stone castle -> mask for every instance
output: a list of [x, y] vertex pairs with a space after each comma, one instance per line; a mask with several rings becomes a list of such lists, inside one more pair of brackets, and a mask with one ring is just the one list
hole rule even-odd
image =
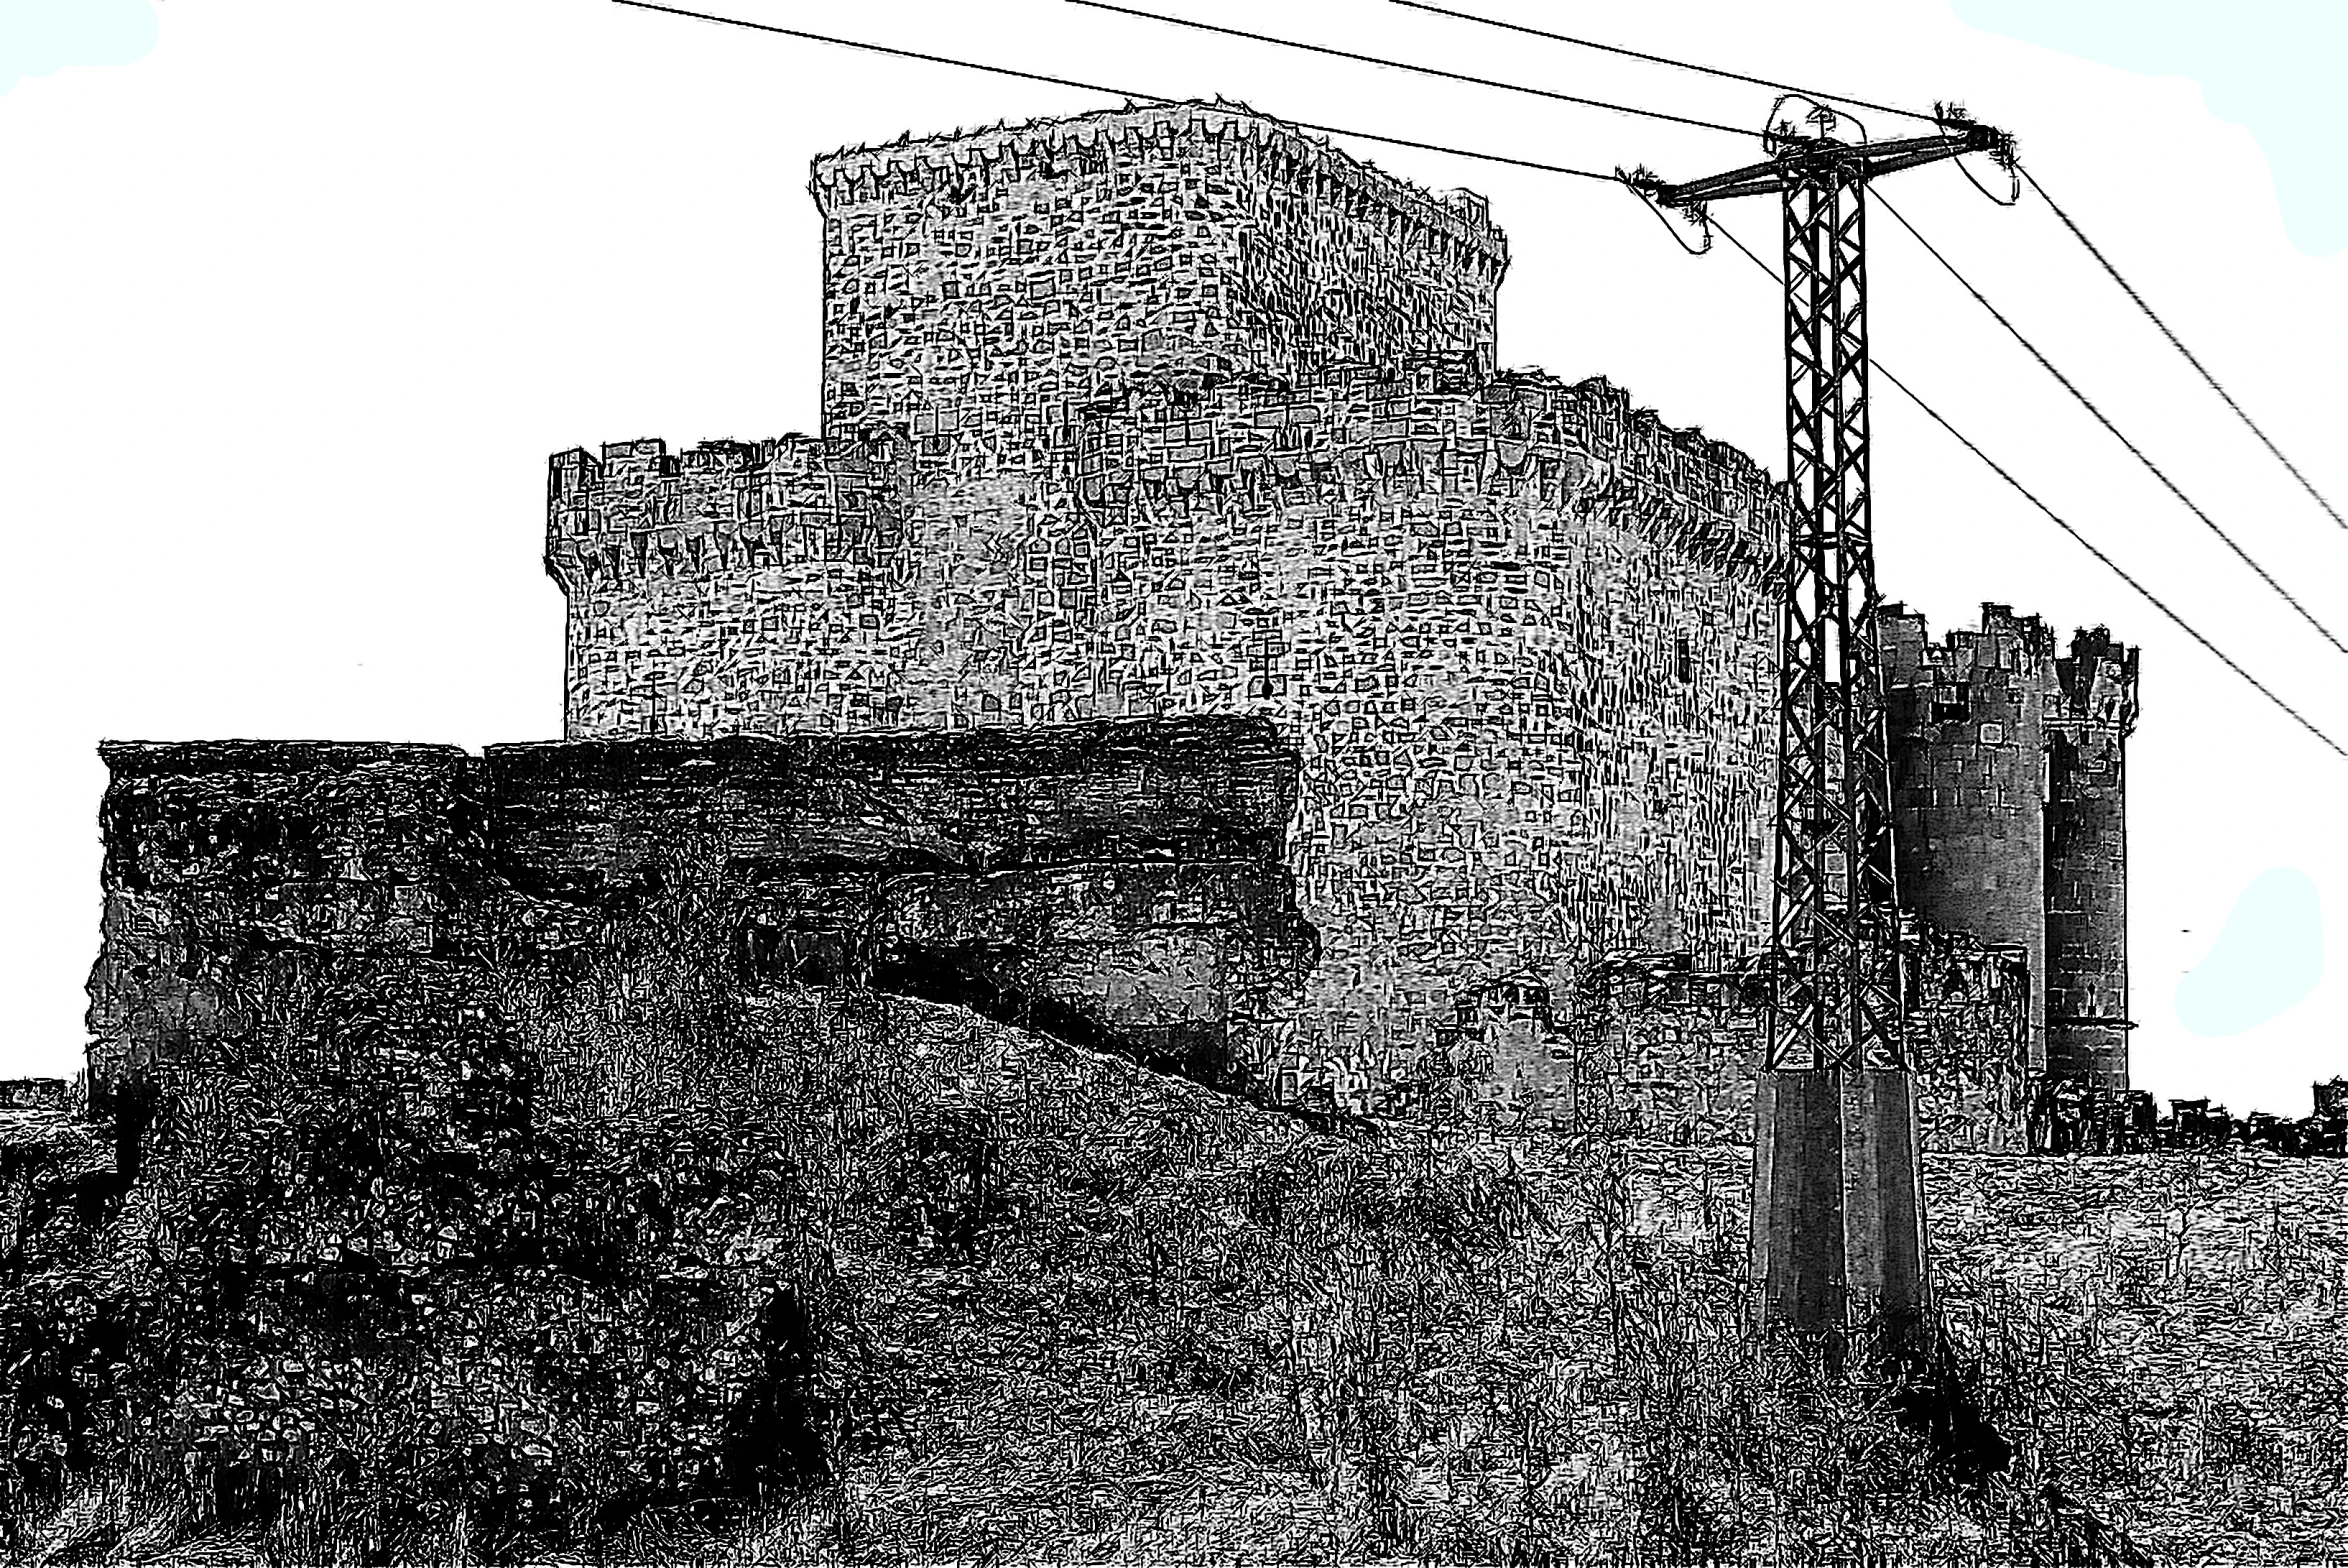
[[[1287, 854], [1323, 957], [1267, 1043], [1263, 1071], [1376, 1103], [1432, 1041], [1456, 1040], [1496, 995], [1564, 998], [1626, 954], [1721, 978], [1750, 965], [1769, 928], [1780, 493], [1749, 457], [1664, 424], [1609, 384], [1495, 369], [1496, 299], [1509, 251], [1479, 197], [1425, 192], [1271, 120], [1236, 108], [1185, 103], [847, 150], [817, 160], [811, 189], [824, 217], [823, 434], [669, 450], [630, 440], [551, 460], [546, 564], [567, 597], [566, 732], [573, 740], [1050, 725], [1120, 717], [1237, 714], [1268, 718], [1302, 757]], [[1920, 1019], [1959, 1010], [1969, 1080], [2054, 1072], [2126, 1085], [2122, 747], [2135, 715], [2136, 655], [2090, 631], [2060, 660], [2043, 625], [1989, 606], [1981, 629], [1931, 644], [1919, 616], [1886, 624], [1903, 889], [1919, 925], [1917, 975], [1972, 975], [1956, 992], [1915, 991]], [[1535, 1089], [1592, 1068], [1540, 1030], [1499, 1072]], [[1649, 1077], [1708, 1078], [1712, 1057], [1683, 1051]]]
[[[1175, 104], [842, 152], [815, 163], [825, 245], [824, 432], [751, 443], [629, 441], [552, 458], [545, 563], [567, 598], [564, 741], [487, 749], [244, 742], [109, 746], [105, 942], [92, 981], [93, 1093], [161, 1080], [265, 1036], [294, 996], [422, 965], [461, 991], [525, 963], [564, 973], [678, 896], [700, 911], [679, 952], [748, 991], [837, 983], [955, 1003], [1288, 1107], [1431, 1115], [1477, 1102], [1570, 1124], [1707, 1140], [1748, 1132], [1770, 916], [1781, 491], [1750, 458], [1657, 419], [1610, 385], [1493, 368], [1505, 242], [1474, 195], [1432, 196], [1266, 118], [1231, 107]], [[1941, 643], [1895, 606], [1884, 626], [1908, 996], [1927, 1136], [1946, 1146], [2018, 1147], [2034, 1084], [2126, 1085], [2124, 745], [2136, 711], [2136, 654], [2094, 630], [2060, 656], [2042, 623], [1994, 605]]]
[[2030, 1062], [2034, 1069], [2108, 1090], [2128, 1088], [2124, 750], [2137, 716], [2138, 656], [2100, 629], [2078, 633], [2062, 659], [2045, 624], [1999, 605], [1984, 606], [1980, 629], [1929, 642], [1923, 616], [1886, 606], [1884, 636], [1899, 882], [1904, 898], [1935, 924], [2019, 949], [2030, 973], [2046, 977], [2030, 989]]

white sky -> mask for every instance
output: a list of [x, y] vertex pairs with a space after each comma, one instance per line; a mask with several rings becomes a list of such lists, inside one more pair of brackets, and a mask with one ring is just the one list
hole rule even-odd
[[[562, 600], [539, 566], [545, 461], [555, 449], [634, 437], [758, 439], [816, 421], [819, 230], [805, 188], [808, 159], [835, 145], [1106, 106], [1102, 97], [875, 57], [582, 0], [344, 6], [215, 0], [159, 6], [160, 38], [137, 63], [32, 77], [0, 97], [1, 294], [0, 507], [12, 544], [5, 625], [15, 755], [6, 774], [0, 1073], [69, 1073], [80, 1061], [84, 980], [97, 944], [101, 738], [312, 737], [493, 743], [559, 734]], [[2020, 136], [2024, 158], [2328, 495], [2346, 503], [2348, 254], [2317, 260], [2292, 249], [2251, 134], [2211, 117], [2192, 81], [2134, 76], [1965, 28], [1936, 0], [1769, 7], [1671, 2], [1608, 9], [1487, 0], [1488, 12], [1894, 104], [1956, 99]], [[1881, 580], [1946, 631], [1990, 599], [2142, 643], [2146, 713], [2131, 754], [2137, 1083], [2301, 1114], [2311, 1079], [2348, 1071], [2348, 979], [2336, 973], [2271, 1023], [2219, 1040], [2186, 1031], [2173, 996], [2253, 877], [2289, 866], [2348, 910], [2348, 764], [2293, 727], [1885, 389], [1875, 407]], [[1500, 357], [1572, 378], [1603, 372], [1645, 403], [1782, 467], [1777, 300], [1733, 252], [1685, 258], [1650, 214], [1610, 186], [1359, 144], [1354, 150], [1423, 184], [1481, 190], [1513, 242]], [[733, 0], [737, 14], [1176, 96], [1222, 93], [1276, 113], [1598, 169], [1640, 162], [1684, 178], [1754, 160], [1756, 142], [1343, 64], [1034, 0], [978, 5]], [[2348, 745], [2348, 661], [2280, 607], [1879, 214], [1870, 277], [1875, 352], [2245, 665]], [[2083, 382], [2210, 512], [2348, 638], [2348, 540], [2256, 447], [2040, 207], [1998, 210], [1947, 166], [1897, 176], [1884, 192]], [[1317, 4], [1182, 0], [1200, 18], [1757, 127], [1769, 93], [1361, 1]], [[1721, 215], [1768, 255], [1775, 213], [1751, 202]]]

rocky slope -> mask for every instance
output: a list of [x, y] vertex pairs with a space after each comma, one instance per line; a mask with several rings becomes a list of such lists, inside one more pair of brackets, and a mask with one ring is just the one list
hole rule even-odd
[[[1963, 1442], [1933, 1447], [1885, 1386], [1831, 1380], [1740, 1335], [1743, 1174], [1732, 1152], [1305, 1123], [1126, 1061], [925, 1002], [825, 987], [746, 994], [683, 985], [658, 944], [616, 942], [586, 966], [433, 974], [422, 959], [350, 960], [278, 1002], [271, 1050], [187, 1060], [150, 1105], [124, 1104], [114, 1142], [51, 1117], [6, 1147], [17, 1217], [0, 1308], [8, 1406], [7, 1551], [27, 1561], [1308, 1561], [2119, 1560], [2134, 1542], [2171, 1557], [2303, 1556], [2338, 1536], [2337, 1167], [2319, 1162], [1945, 1159], [1932, 1168], [1942, 1283], [1960, 1339], [1987, 1368], [1981, 1404], [2014, 1448], [2006, 1474], [1962, 1480]], [[2174, 1182], [2189, 1199], [2183, 1231], [2161, 1228]]]

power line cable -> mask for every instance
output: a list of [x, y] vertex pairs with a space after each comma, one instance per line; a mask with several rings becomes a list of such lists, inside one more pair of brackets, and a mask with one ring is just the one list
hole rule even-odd
[[1423, 0], [1391, 0], [1395, 4], [1428, 13], [1685, 70], [1779, 90], [1814, 99], [1837, 102], [1937, 124], [1941, 117], [1839, 94], [1833, 94], [1619, 46], [1427, 3]]
[[[2336, 754], [2348, 759], [2347, 750], [2248, 671], [2087, 538], [1958, 429], [1878, 359], [1870, 357], [1870, 366], [1967, 450], [2135, 592], [2265, 698]], [[1780, 275], [1715, 219], [1714, 229], [1782, 289]]]
[[[1879, 362], [1873, 364], [1900, 391], [2100, 562], [2244, 681], [2334, 752], [2348, 758], [2348, 752], [2177, 614], [1980, 449]], [[612, 0], [615, 4], [861, 51], [1163, 105], [1187, 101], [1024, 70], [783, 27], [640, 0]], [[1315, 123], [1281, 120], [1295, 128], [1545, 172], [1619, 183], [1618, 175]], [[1775, 282], [1776, 274], [1729, 231], [1715, 223], [1714, 228]]]
[[1383, 58], [1328, 46], [1128, 7], [1103, 0], [1066, 0], [1072, 4], [1151, 21], [1447, 80], [1746, 137], [1754, 135], [1752, 128], [1735, 126], [1495, 79]]
[[[641, 0], [612, 0], [613, 4], [892, 57], [960, 68], [1020, 80], [1068, 88], [1157, 105], [1171, 105], [1194, 101], [1118, 88], [1037, 72], [773, 25]], [[1619, 175], [1343, 127], [1271, 116], [1243, 105], [1231, 104], [1224, 107], [1287, 127], [1547, 173], [1618, 183]]]
[[2017, 165], [2018, 172], [2094, 259], [2231, 410], [2339, 527], [2348, 528], [2347, 520], [2276, 445], [2120, 272], [2027, 168]]
[[2126, 436], [2080, 388], [2058, 368], [1934, 246], [1878, 192], [1872, 197], [2019, 343], [2174, 496], [2241, 561], [2336, 650], [2348, 656], [2348, 645], [2341, 641], [2174, 482], [2136, 443]]
[[2094, 544], [1955, 427], [1893, 372], [1877, 362], [1874, 368], [1917, 407], [2085, 549], [2088, 553], [2237, 675], [2336, 754], [2348, 759], [2348, 751], [2235, 661]]

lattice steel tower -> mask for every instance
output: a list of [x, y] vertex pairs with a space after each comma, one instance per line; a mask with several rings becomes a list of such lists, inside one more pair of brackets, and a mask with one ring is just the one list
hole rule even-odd
[[1931, 1332], [1931, 1295], [1903, 1002], [1870, 502], [1864, 227], [1866, 183], [1883, 174], [1980, 150], [2010, 158], [2007, 137], [1951, 115], [1940, 134], [1878, 143], [1836, 140], [1837, 113], [1815, 105], [1806, 135], [1772, 115], [1767, 161], [1682, 185], [1632, 175], [1630, 183], [1655, 200], [1701, 219], [1710, 201], [1768, 192], [1783, 195], [1788, 465], [1793, 504], [1782, 608], [1772, 981], [1764, 1063], [1756, 1094], [1752, 1276], [1762, 1320], [1833, 1337], [1875, 1319], [1898, 1348], [1920, 1348]]

